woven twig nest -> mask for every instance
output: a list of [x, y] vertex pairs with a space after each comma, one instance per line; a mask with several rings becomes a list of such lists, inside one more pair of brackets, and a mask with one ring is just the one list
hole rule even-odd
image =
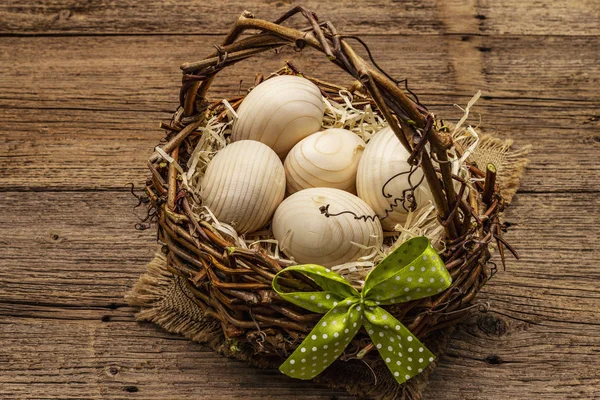
[[[274, 275], [293, 262], [268, 250], [272, 244], [240, 247], [237, 234], [219, 229], [208, 211], [204, 213], [199, 193], [193, 193], [185, 179], [187, 166], [207, 127], [226, 123], [245, 96], [210, 102], [207, 92], [214, 78], [221, 70], [247, 58], [288, 45], [298, 50], [309, 46], [326, 55], [331, 62], [344, 70], [353, 78], [346, 89], [314, 78], [307, 77], [320, 88], [325, 99], [338, 100], [342, 88], [353, 97], [355, 109], [364, 111], [367, 107], [385, 119], [405, 148], [411, 153], [410, 162], [421, 168], [432, 193], [443, 245], [440, 255], [453, 279], [452, 287], [435, 296], [387, 307], [389, 311], [434, 352], [440, 352], [439, 332], [461, 320], [471, 308], [474, 297], [491, 275], [485, 265], [490, 257], [489, 245], [496, 240], [501, 250], [503, 243], [499, 214], [504, 208], [492, 167], [485, 171], [466, 161], [467, 178], [454, 175], [448, 153], [462, 155], [463, 150], [455, 146], [451, 135], [423, 105], [414, 100], [374, 63], [363, 60], [329, 22], [319, 23], [314, 13], [298, 6], [273, 23], [255, 18], [245, 11], [224, 41], [213, 54], [200, 61], [183, 65], [183, 83], [180, 96], [181, 106], [168, 124], [162, 124], [167, 133], [165, 140], [148, 161], [153, 176], [145, 189], [158, 219], [158, 238], [163, 244], [169, 270], [184, 279], [195, 303], [206, 319], [218, 325], [231, 354], [250, 359], [256, 364], [276, 367], [287, 358], [321, 317], [284, 301], [270, 288]], [[401, 394], [414, 399], [419, 379], [397, 386], [364, 332], [359, 332], [341, 357], [320, 377], [334, 386], [343, 386], [363, 395], [392, 397]], [[309, 28], [300, 31], [281, 24], [298, 12], [309, 21]], [[276, 74], [300, 74], [290, 63]], [[311, 285], [310, 281], [298, 278], [297, 285]], [[371, 371], [375, 373], [379, 385], [372, 384]], [[247, 30], [255, 33], [240, 38]], [[356, 380], [369, 382], [361, 387]]]

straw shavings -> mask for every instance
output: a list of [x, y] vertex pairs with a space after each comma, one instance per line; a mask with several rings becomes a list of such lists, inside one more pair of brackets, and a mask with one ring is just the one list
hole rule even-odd
[[464, 113], [463, 115], [456, 125], [453, 134], [455, 137], [460, 130], [464, 122], [468, 119], [470, 110], [471, 108], [477, 101], [480, 97], [482, 93], [480, 89], [472, 98], [467, 104], [466, 108], [462, 109], [459, 105], [455, 104], [453, 106], [457, 107], [463, 111]]
[[[329, 99], [323, 98], [325, 105], [325, 113], [322, 125], [323, 129], [336, 128], [343, 128], [351, 131], [367, 142], [379, 131], [388, 125], [384, 118], [378, 112], [374, 112], [370, 104], [362, 102], [353, 103], [353, 95], [349, 91], [341, 90], [339, 93], [342, 103]], [[363, 109], [355, 107], [361, 105]]]
[[[199, 196], [203, 177], [206, 171], [206, 168], [216, 153], [228, 144], [226, 137], [231, 131], [231, 125], [234, 119], [230, 117], [228, 122], [219, 122], [217, 116], [214, 116], [207, 121], [206, 126], [198, 129], [201, 135], [191, 155], [187, 164], [188, 170], [185, 176], [190, 184], [192, 194]], [[222, 100], [227, 108], [228, 106], [228, 116], [238, 117], [237, 115], [227, 100]], [[195, 200], [199, 201], [199, 197]]]

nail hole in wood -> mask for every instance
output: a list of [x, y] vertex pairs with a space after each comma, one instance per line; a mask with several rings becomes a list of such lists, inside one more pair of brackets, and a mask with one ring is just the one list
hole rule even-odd
[[494, 365], [502, 364], [503, 362], [503, 360], [497, 355], [491, 355], [487, 357], [486, 357], [485, 361], [489, 364]]

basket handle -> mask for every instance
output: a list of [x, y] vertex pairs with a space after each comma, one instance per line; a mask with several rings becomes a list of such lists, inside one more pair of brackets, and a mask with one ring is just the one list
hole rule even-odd
[[[221, 46], [216, 46], [216, 51], [200, 61], [182, 64], [181, 68], [183, 72], [183, 81], [180, 97], [185, 116], [192, 116], [199, 112], [196, 108], [197, 100], [204, 98], [216, 74], [226, 67], [258, 54], [290, 43], [299, 49], [309, 46], [327, 55], [328, 59], [362, 83], [372, 97], [388, 123], [402, 144], [411, 154], [410, 160], [416, 165], [419, 161], [432, 192], [439, 217], [446, 230], [447, 237], [452, 240], [464, 234], [457, 209], [462, 205], [455, 193], [452, 173], [447, 151], [452, 145], [452, 138], [448, 133], [440, 132], [435, 126], [435, 118], [426, 108], [408, 97], [389, 76], [374, 63], [375, 68], [362, 59], [348, 43], [345, 36], [339, 34], [333, 25], [327, 21], [320, 24], [315, 13], [301, 6], [296, 6], [274, 22], [255, 18], [250, 12], [244, 10], [226, 37]], [[282, 25], [288, 18], [300, 13], [310, 24], [309, 28], [299, 30]], [[438, 162], [441, 173], [441, 181], [433, 164], [430, 153], [424, 145], [428, 142]], [[184, 140], [191, 131], [182, 136], [183, 131], [176, 137], [178, 141], [164, 151], [170, 152]], [[257, 30], [260, 32], [239, 40], [240, 35], [248, 30]], [[364, 42], [358, 39], [365, 46]]]

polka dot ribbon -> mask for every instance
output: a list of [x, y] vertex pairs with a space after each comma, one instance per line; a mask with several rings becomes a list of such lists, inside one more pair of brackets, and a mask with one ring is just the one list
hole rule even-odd
[[[312, 264], [293, 266], [284, 269], [274, 277], [273, 288], [284, 299], [313, 312], [325, 314], [301, 344], [280, 367], [280, 371], [288, 376], [300, 379], [313, 379], [337, 359], [361, 327], [365, 328], [378, 351], [398, 383], [402, 383], [420, 373], [435, 357], [406, 327], [380, 306], [406, 302], [438, 294], [450, 286], [451, 278], [439, 256], [425, 237], [417, 237], [407, 241], [375, 267], [367, 277], [363, 288], [360, 293], [343, 277], [327, 268]], [[294, 271], [308, 276], [324, 290], [316, 292], [294, 292], [284, 291], [279, 281], [280, 273]]]

